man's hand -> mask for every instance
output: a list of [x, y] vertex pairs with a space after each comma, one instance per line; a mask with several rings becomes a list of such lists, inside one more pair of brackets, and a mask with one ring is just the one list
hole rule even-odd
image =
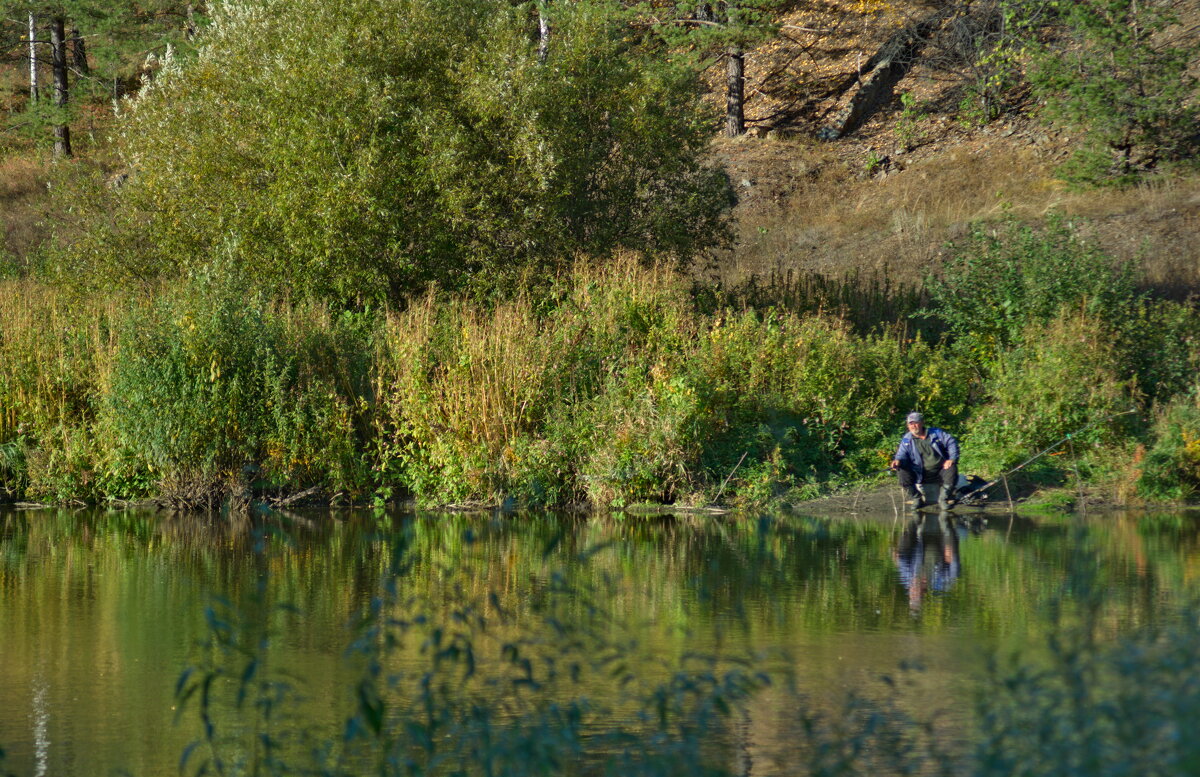
[[895, 459], [891, 461], [890, 465], [890, 469], [895, 470], [899, 468], [900, 462]]
[[952, 460], [946, 460], [943, 465], [943, 469], [950, 469], [956, 463]]

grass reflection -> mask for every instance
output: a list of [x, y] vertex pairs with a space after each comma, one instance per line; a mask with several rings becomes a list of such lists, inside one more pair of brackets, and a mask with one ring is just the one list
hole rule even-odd
[[[177, 684], [183, 734], [162, 736], [169, 700], [146, 693], [134, 703], [148, 753], [119, 763], [135, 774], [158, 774], [182, 759], [188, 774], [848, 774], [1120, 774], [1117, 762], [1140, 774], [1189, 774], [1194, 756], [1181, 726], [1195, 710], [1200, 644], [1192, 587], [1200, 550], [1195, 521], [1175, 515], [1032, 522], [1014, 517], [950, 524], [958, 567], [951, 585], [927, 588], [916, 610], [896, 559], [909, 548], [904, 522], [889, 518], [856, 522], [782, 516], [720, 520], [658, 516], [268, 515], [200, 519], [137, 513], [0, 513], [0, 646], [7, 657], [5, 688], [80, 688], [81, 678], [131, 677], [139, 656], [182, 656], [162, 647], [166, 641], [202, 645], [162, 668]], [[119, 685], [72, 703], [71, 714], [98, 721], [123, 716], [133, 697]], [[12, 770], [32, 773], [23, 743], [6, 740]], [[915, 656], [927, 671], [890, 671]], [[930, 540], [925, 553], [938, 560], [945, 542]], [[99, 754], [110, 743], [71, 743]], [[50, 740], [60, 749], [65, 733], [51, 729]]]

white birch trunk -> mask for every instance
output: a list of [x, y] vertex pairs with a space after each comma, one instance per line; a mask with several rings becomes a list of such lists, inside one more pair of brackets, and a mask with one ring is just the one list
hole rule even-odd
[[28, 21], [29, 67], [30, 100], [36, 102], [39, 96], [38, 69], [36, 43], [36, 21], [34, 13], [30, 11], [28, 17]]
[[545, 11], [545, 2], [539, 2], [537, 7], [538, 15], [539, 32], [538, 55], [540, 63], [547, 59], [550, 34], [550, 27], [548, 18]]

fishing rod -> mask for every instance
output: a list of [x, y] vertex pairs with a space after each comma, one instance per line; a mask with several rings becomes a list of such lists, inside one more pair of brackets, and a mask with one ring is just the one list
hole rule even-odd
[[977, 489], [972, 489], [972, 494], [981, 494], [986, 490], [1005, 479], [1010, 475], [1022, 469], [1093, 426], [1106, 422], [1114, 418], [1136, 412], [1136, 408], [1132, 408], [1126, 411], [1115, 413], [1103, 418], [1095, 420], [1075, 431], [1068, 434], [1057, 442], [1036, 454], [1012, 469], [1004, 473]]

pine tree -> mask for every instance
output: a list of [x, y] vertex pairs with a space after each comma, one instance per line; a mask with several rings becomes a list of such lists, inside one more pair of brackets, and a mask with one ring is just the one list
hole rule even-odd
[[779, 28], [772, 18], [772, 11], [778, 4], [777, 0], [718, 0], [714, 2], [686, 2], [677, 7], [673, 17], [660, 24], [660, 32], [669, 44], [690, 52], [701, 62], [716, 60], [724, 62], [726, 91], [725, 133], [732, 138], [745, 133], [745, 52], [747, 48], [774, 35]]
[[1050, 118], [1085, 132], [1086, 141], [1063, 171], [1068, 178], [1083, 183], [1126, 183], [1171, 161], [1185, 159], [1193, 155], [1200, 109], [1196, 101], [1198, 80], [1188, 69], [1200, 50], [1198, 45], [1183, 46], [1172, 43], [1166, 32], [1176, 23], [1169, 3], [1156, 0], [1064, 0], [1055, 4], [1070, 41], [1043, 48], [1036, 56], [1030, 79], [1046, 101]]
[[[80, 98], [107, 100], [121, 95], [120, 83], [134, 76], [146, 51], [163, 51], [168, 45], [185, 45], [204, 17], [195, 4], [163, 0], [151, 0], [137, 4], [105, 0], [0, 0], [0, 25], [14, 33], [0, 39], [22, 40], [21, 50], [6, 53], [28, 58], [30, 114], [17, 120], [35, 128], [48, 124], [54, 127], [56, 153], [68, 156], [71, 150], [69, 124], [73, 106]], [[40, 75], [46, 70], [50, 70], [54, 100], [41, 100]]]

